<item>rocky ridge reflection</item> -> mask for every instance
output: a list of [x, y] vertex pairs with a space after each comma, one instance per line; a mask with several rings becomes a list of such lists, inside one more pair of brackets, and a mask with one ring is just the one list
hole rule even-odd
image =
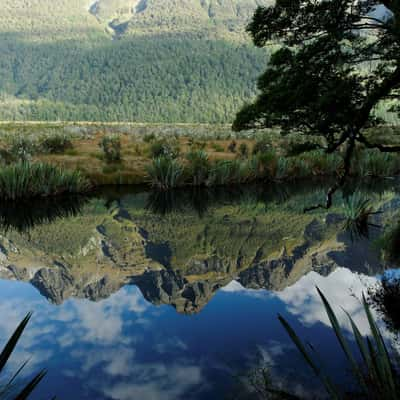
[[[383, 266], [370, 241], [365, 239], [354, 242], [341, 230], [342, 218], [337, 209], [328, 214], [304, 214], [300, 212], [303, 204], [322, 194], [321, 190], [308, 191], [305, 187], [301, 192], [271, 194], [254, 190], [242, 192], [239, 197], [206, 193], [207, 203], [202, 202], [199, 194], [195, 194], [195, 204], [201, 204], [201, 212], [188, 208], [190, 194], [184, 193], [181, 201], [160, 199], [146, 193], [127, 195], [100, 196], [90, 201], [70, 216], [33, 226], [27, 231], [8, 229], [0, 237], [0, 278], [30, 282], [51, 302], [60, 304], [70, 297], [85, 298], [95, 301], [107, 298], [125, 285], [137, 285], [146, 299], [154, 304], [171, 304], [179, 313], [195, 313], [200, 311], [220, 288], [235, 280], [247, 288], [280, 291], [293, 284], [312, 270], [325, 277], [341, 266], [363, 274], [372, 275], [382, 272]], [[389, 218], [397, 200], [395, 192], [386, 190], [374, 195], [374, 204], [386, 212], [378, 218]], [[160, 213], [155, 204], [165, 205]]]

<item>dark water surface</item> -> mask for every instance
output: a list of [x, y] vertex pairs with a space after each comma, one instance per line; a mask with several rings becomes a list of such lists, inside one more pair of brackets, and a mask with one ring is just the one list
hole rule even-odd
[[[368, 287], [375, 284], [386, 268], [379, 256], [380, 228], [370, 232], [370, 238], [353, 241], [343, 230], [343, 199], [339, 196], [330, 212], [302, 213], [303, 208], [323, 198], [324, 190], [316, 183], [296, 187], [251, 187], [240, 190], [202, 191], [155, 194], [130, 190], [120, 191], [109, 189], [88, 199], [70, 199], [1, 207], [0, 212], [1, 229], [0, 242], [0, 335], [2, 345], [28, 311], [33, 311], [34, 315], [12, 359], [10, 371], [31, 356], [26, 376], [44, 367], [50, 371], [32, 399], [50, 398], [54, 394], [59, 399], [199, 399], [254, 398], [254, 394], [246, 394], [243, 376], [257, 367], [269, 366], [274, 383], [306, 397], [323, 397], [324, 393], [288, 338], [276, 317], [278, 313], [284, 315], [301, 335], [313, 343], [339, 382], [346, 381], [346, 368], [315, 289], [317, 284], [336, 308], [343, 307], [353, 316], [363, 334], [368, 332], [359, 298]], [[383, 210], [374, 221], [383, 226], [395, 220], [400, 202], [396, 183], [385, 182], [361, 189], [376, 209]]]

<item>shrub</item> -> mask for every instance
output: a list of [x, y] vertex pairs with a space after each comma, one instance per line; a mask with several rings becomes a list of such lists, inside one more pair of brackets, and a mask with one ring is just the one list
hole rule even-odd
[[63, 153], [68, 150], [73, 148], [72, 142], [69, 136], [65, 134], [58, 133], [54, 134], [50, 134], [44, 135], [39, 138], [39, 150], [44, 153], [57, 153], [55, 154]]
[[153, 133], [149, 133], [151, 134], [145, 134], [143, 138], [143, 140], [145, 143], [149, 143], [153, 142], [156, 138], [156, 135]]
[[247, 157], [248, 157], [249, 152], [248, 145], [245, 143], [241, 143], [239, 147], [239, 152], [240, 156], [244, 158]]
[[121, 144], [120, 137], [117, 135], [107, 135], [102, 138], [102, 139], [99, 144], [99, 145], [102, 150], [103, 151], [106, 162], [117, 162], [121, 160]]
[[179, 161], [175, 159], [164, 156], [154, 158], [151, 164], [147, 167], [147, 171], [149, 175], [151, 184], [154, 187], [161, 190], [167, 190], [176, 187], [180, 185], [183, 173], [183, 168]]
[[34, 155], [38, 153], [38, 146], [37, 139], [31, 136], [22, 134], [19, 134], [8, 137], [8, 146], [7, 150], [11, 159], [14, 161], [27, 161], [31, 159]]
[[234, 140], [230, 142], [228, 146], [228, 151], [232, 153], [235, 153], [236, 152], [237, 144], [235, 140]]
[[150, 155], [152, 158], [167, 157], [172, 158], [176, 158], [179, 156], [180, 152], [179, 142], [175, 140], [167, 140], [163, 139], [165, 140], [158, 140], [154, 142], [150, 145]]
[[192, 184], [198, 186], [205, 184], [208, 178], [210, 170], [210, 166], [209, 159], [207, 153], [203, 150], [194, 150], [189, 152], [186, 157], [188, 162], [187, 169], [187, 173]]
[[14, 200], [26, 198], [64, 194], [75, 194], [89, 191], [90, 185], [87, 179], [83, 177], [79, 171], [67, 171], [59, 167], [44, 163], [34, 163], [23, 162], [4, 167], [0, 171], [0, 198], [4, 200]]

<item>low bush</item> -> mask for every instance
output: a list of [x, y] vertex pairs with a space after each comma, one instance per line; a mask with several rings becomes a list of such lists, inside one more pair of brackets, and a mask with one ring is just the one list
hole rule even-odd
[[28, 161], [35, 155], [39, 152], [39, 148], [37, 139], [31, 135], [18, 134], [11, 136], [10, 135], [7, 141], [8, 142], [7, 151], [9, 155], [9, 159], [13, 161]]
[[145, 143], [149, 143], [153, 142], [156, 138], [156, 135], [153, 133], [149, 133], [151, 134], [146, 134], [143, 136], [143, 140]]
[[237, 142], [234, 140], [230, 142], [228, 146], [228, 151], [232, 153], [235, 153], [236, 151], [237, 146]]
[[72, 142], [69, 136], [65, 134], [59, 133], [54, 134], [47, 134], [39, 137], [38, 144], [40, 152], [51, 154], [59, 154], [64, 152], [73, 148]]
[[121, 141], [119, 136], [117, 135], [107, 135], [102, 138], [98, 146], [102, 149], [106, 162], [110, 163], [113, 162], [117, 162], [121, 160]]
[[245, 143], [241, 143], [239, 147], [239, 155], [243, 158], [249, 157], [248, 156], [249, 152], [248, 145]]
[[177, 158], [180, 153], [180, 148], [178, 140], [167, 140], [159, 140], [155, 141], [151, 144], [149, 149], [151, 158], [155, 158], [162, 157]]

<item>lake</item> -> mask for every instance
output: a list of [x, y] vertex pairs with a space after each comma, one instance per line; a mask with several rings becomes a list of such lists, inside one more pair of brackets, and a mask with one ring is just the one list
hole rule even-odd
[[[361, 293], [377, 283], [387, 267], [381, 260], [379, 244], [383, 228], [372, 228], [369, 237], [353, 237], [343, 230], [343, 199], [337, 195], [333, 209], [304, 214], [303, 208], [323, 199], [325, 186], [316, 182], [301, 185], [257, 187], [153, 193], [138, 189], [105, 189], [88, 198], [71, 198], [4, 206], [0, 210], [0, 337], [1, 347], [28, 311], [35, 313], [10, 362], [9, 373], [31, 356], [24, 378], [45, 367], [49, 372], [34, 394], [33, 399], [51, 398], [54, 394], [59, 399], [192, 399], [257, 398], [249, 391], [257, 371], [268, 367], [273, 383], [307, 398], [323, 398], [325, 394], [285, 332], [277, 317], [280, 313], [293, 325], [300, 336], [312, 342], [323, 360], [329, 360], [327, 368], [339, 382], [347, 382], [346, 365], [331, 329], [315, 287], [320, 287], [345, 322], [341, 307], [348, 311], [364, 334], [368, 329], [360, 301]], [[358, 188], [379, 213], [373, 221], [382, 227], [396, 218], [400, 203], [397, 181], [384, 181]], [[391, 335], [382, 324], [385, 337], [390, 341]]]

